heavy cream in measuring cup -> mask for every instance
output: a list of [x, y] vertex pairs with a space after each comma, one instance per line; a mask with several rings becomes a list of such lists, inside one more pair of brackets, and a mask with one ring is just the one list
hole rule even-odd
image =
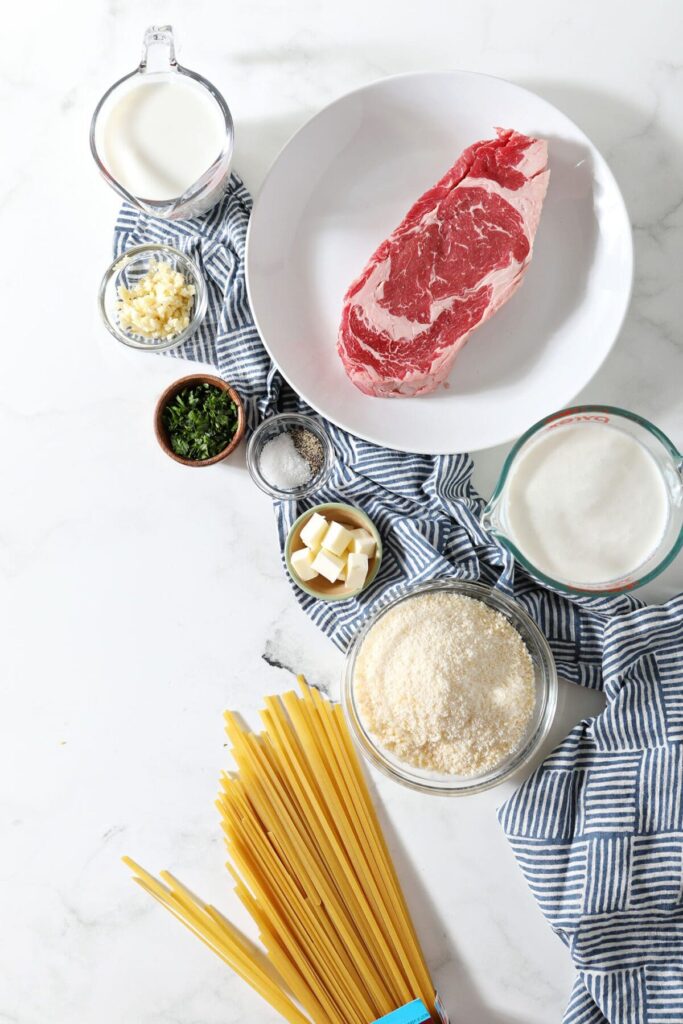
[[544, 433], [517, 457], [506, 486], [503, 513], [510, 539], [535, 568], [557, 581], [595, 585], [619, 580], [635, 572], [657, 548], [666, 528], [669, 510], [667, 487], [656, 461], [643, 445], [620, 429], [601, 423], [585, 423], [557, 427]]
[[179, 197], [203, 175], [221, 153], [225, 137], [225, 124], [221, 110], [208, 91], [175, 74], [173, 81], [142, 81], [127, 91], [113, 106], [103, 127], [103, 156], [110, 174], [133, 196], [153, 201], [167, 201]]

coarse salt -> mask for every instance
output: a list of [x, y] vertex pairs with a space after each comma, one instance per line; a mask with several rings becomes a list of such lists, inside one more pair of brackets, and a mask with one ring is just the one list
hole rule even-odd
[[288, 431], [284, 431], [265, 443], [260, 455], [259, 466], [262, 475], [271, 486], [279, 490], [292, 490], [306, 484], [311, 480], [312, 472], [310, 464], [296, 449], [291, 435]]
[[492, 770], [520, 746], [531, 720], [535, 704], [534, 670], [531, 656], [520, 635], [503, 615], [476, 599], [451, 593], [420, 594], [391, 608], [371, 628], [360, 649], [355, 666], [354, 685], [358, 709], [365, 726], [380, 745], [405, 763], [434, 772], [470, 776]]

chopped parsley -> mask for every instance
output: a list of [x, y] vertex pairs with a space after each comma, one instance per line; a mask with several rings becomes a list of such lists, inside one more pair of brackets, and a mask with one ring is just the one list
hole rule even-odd
[[196, 461], [203, 461], [217, 455], [226, 448], [234, 436], [238, 425], [238, 408], [228, 393], [209, 383], [205, 382], [186, 386], [164, 408], [163, 421], [171, 448], [180, 457]]

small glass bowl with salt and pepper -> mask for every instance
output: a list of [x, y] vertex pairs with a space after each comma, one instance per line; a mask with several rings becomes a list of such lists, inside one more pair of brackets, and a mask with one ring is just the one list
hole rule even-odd
[[328, 434], [317, 420], [312, 417], [295, 413], [283, 413], [265, 419], [253, 433], [249, 442], [246, 456], [248, 469], [254, 482], [262, 491], [279, 500], [297, 500], [312, 493], [324, 484], [329, 477], [334, 463], [334, 450]]

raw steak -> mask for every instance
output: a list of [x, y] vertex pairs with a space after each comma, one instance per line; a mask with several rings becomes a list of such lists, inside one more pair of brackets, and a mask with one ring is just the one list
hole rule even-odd
[[472, 330], [490, 318], [516, 290], [529, 263], [548, 183], [547, 142], [499, 127], [496, 139], [477, 142], [467, 148], [446, 175], [416, 202], [396, 230], [382, 243], [345, 295], [337, 348], [350, 380], [365, 394], [383, 397], [417, 396], [433, 391], [446, 380], [456, 356]]

